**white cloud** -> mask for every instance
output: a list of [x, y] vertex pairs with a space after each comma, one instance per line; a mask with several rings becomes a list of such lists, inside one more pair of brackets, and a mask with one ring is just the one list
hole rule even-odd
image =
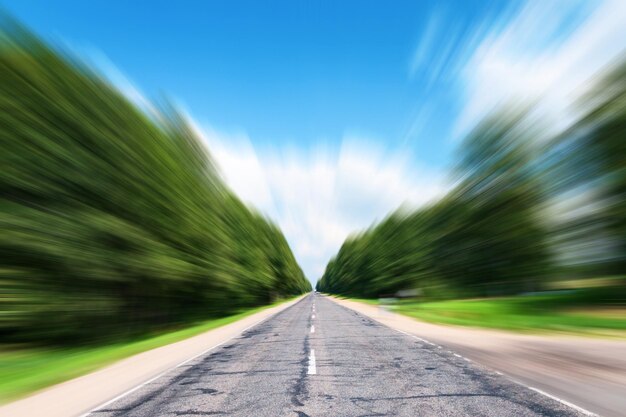
[[242, 199], [258, 208], [276, 221], [287, 238], [296, 257], [310, 280], [315, 281], [320, 277], [328, 261], [338, 250], [348, 235], [371, 225], [373, 221], [381, 219], [404, 203], [414, 207], [421, 205], [443, 194], [446, 190], [446, 184], [442, 175], [415, 167], [402, 152], [390, 153], [372, 141], [347, 135], [338, 149], [328, 149], [321, 146], [311, 150], [293, 149], [279, 153], [266, 149], [259, 151], [254, 148], [245, 134], [223, 134], [208, 128], [203, 130], [206, 140], [227, 182]]
[[466, 103], [456, 125], [455, 136], [460, 138], [488, 112], [504, 101], [514, 98], [539, 100], [539, 113], [549, 116], [555, 129], [562, 129], [578, 117], [571, 105], [576, 98], [583, 94], [591, 81], [623, 54], [626, 42], [626, 2], [613, 0], [600, 3], [594, 8], [583, 9], [589, 12], [588, 16], [566, 36], [560, 36], [560, 32], [572, 15], [572, 8], [581, 5], [565, 1], [555, 2], [544, 2], [528, 1], [518, 14], [501, 30], [494, 30], [483, 38], [466, 63], [463, 73], [466, 89]]
[[212, 156], [221, 168], [221, 172], [231, 187], [241, 196], [245, 196], [244, 200], [250, 201], [262, 211], [269, 212], [273, 211], [273, 203], [264, 168], [259, 159], [252, 144], [245, 133], [238, 132], [230, 133], [220, 133], [210, 128], [201, 129], [196, 125], [195, 127], [207, 144]]

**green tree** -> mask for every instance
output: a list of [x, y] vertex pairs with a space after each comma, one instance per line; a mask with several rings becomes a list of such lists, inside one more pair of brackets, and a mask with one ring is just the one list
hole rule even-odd
[[266, 303], [276, 297], [300, 294], [311, 289], [280, 230], [263, 217], [244, 205], [222, 182], [206, 148], [181, 116], [167, 103], [148, 112], [140, 110], [100, 76], [78, 62], [55, 51], [13, 22], [5, 23], [0, 35], [0, 166], [0, 290], [3, 301], [0, 310], [0, 337], [11, 342], [65, 343], [102, 337], [114, 338], [210, 316], [227, 314], [240, 308]]

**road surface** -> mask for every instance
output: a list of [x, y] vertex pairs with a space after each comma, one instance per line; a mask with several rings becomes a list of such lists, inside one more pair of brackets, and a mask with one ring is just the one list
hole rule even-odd
[[312, 294], [215, 350], [193, 360], [92, 413], [89, 417], [230, 416], [276, 417], [363, 416], [581, 416], [586, 414], [525, 387], [442, 348], [400, 333], [317, 294]]

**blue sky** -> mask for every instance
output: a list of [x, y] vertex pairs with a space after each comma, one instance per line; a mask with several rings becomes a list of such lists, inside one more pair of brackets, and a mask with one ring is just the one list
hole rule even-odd
[[[183, 102], [196, 117], [207, 118], [217, 128], [228, 130], [243, 127], [259, 144], [306, 146], [321, 141], [338, 142], [347, 129], [382, 138], [391, 145], [408, 142], [419, 151], [424, 162], [440, 166], [449, 160], [451, 147], [445, 140], [449, 135], [449, 122], [460, 104], [451, 98], [456, 94], [454, 80], [445, 80], [429, 88], [429, 74], [421, 68], [411, 75], [412, 55], [433, 13], [439, 13], [459, 27], [461, 32], [512, 7], [504, 8], [497, 2], [485, 8], [485, 1], [462, 1], [446, 5], [425, 1], [394, 2], [394, 7], [385, 7], [379, 1], [313, 2], [285, 1], [274, 2], [200, 1], [191, 2], [77, 1], [19, 1], [5, 2], [6, 8], [46, 38], [61, 40], [84, 54], [90, 49], [100, 51], [150, 98], [165, 94]], [[430, 135], [410, 133], [413, 117], [426, 97], [446, 104], [438, 109]]]
[[416, 207], [441, 195], [449, 188], [448, 172], [460, 139], [482, 116], [505, 99], [542, 97], [560, 124], [567, 123], [564, 110], [572, 92], [624, 50], [624, 4], [617, 1], [560, 0], [556, 1], [320, 1], [316, 2], [286, 1], [257, 2], [219, 1], [18, 1], [3, 1], [4, 8], [41, 36], [93, 63], [135, 102], [169, 96], [186, 112], [208, 144], [229, 183], [242, 198], [273, 218], [281, 226], [311, 281], [315, 281], [347, 235], [371, 224], [402, 204]]

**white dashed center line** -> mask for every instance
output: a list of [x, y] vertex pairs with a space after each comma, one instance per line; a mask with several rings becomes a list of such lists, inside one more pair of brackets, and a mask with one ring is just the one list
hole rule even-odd
[[316, 370], [316, 365], [315, 352], [312, 348], [311, 351], [309, 358], [308, 372], [306, 372], [310, 375], [314, 375], [317, 373]]
[[311, 328], [310, 332], [313, 333], [315, 333], [315, 328], [313, 324], [311, 327]]

